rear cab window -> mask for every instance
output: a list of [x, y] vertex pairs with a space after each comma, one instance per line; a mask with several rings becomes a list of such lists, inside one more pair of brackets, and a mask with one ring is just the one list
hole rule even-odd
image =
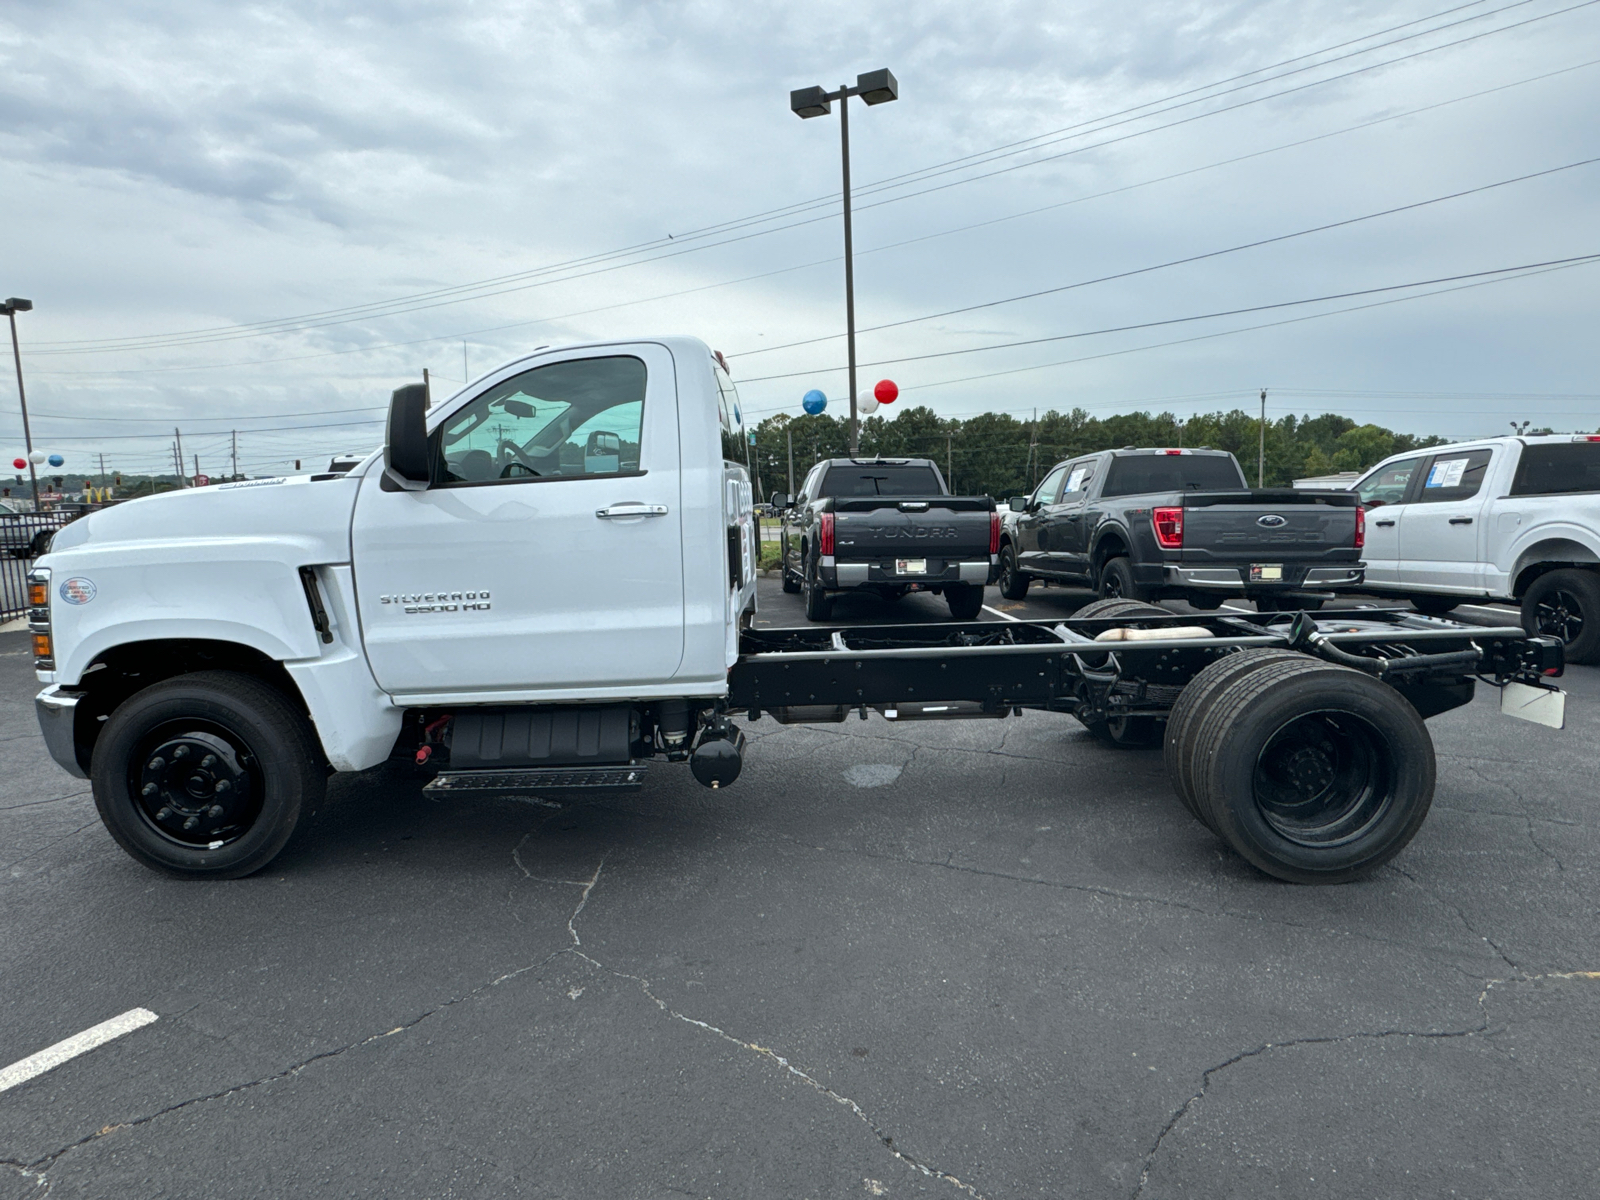
[[932, 467], [922, 465], [869, 463], [842, 465], [829, 468], [818, 494], [838, 498], [882, 496], [901, 497], [925, 497], [945, 494]]
[[1524, 446], [1510, 492], [1512, 496], [1552, 495], [1600, 492], [1600, 442], [1581, 441], [1563, 444], [1553, 443]]
[[1134, 454], [1112, 458], [1101, 495], [1106, 498], [1149, 493], [1196, 491], [1232, 491], [1247, 490], [1248, 486], [1239, 468], [1231, 457], [1223, 455], [1173, 454]]
[[1429, 464], [1416, 497], [1416, 503], [1431, 503], [1464, 500], [1477, 496], [1493, 453], [1490, 449], [1478, 449], [1473, 451], [1436, 454]]

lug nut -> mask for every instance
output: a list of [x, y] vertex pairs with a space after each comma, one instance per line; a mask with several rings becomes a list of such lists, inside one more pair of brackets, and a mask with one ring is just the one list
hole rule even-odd
[[147, 797], [155, 795], [159, 790], [158, 784], [151, 782], [144, 785], [141, 791], [142, 795]]
[[156, 756], [150, 760], [147, 768], [153, 772], [157, 772], [162, 770], [166, 766], [166, 762], [161, 756]]
[[190, 748], [184, 745], [179, 745], [173, 752], [173, 757], [175, 760], [187, 756]]
[[185, 820], [182, 828], [186, 831], [194, 829], [199, 823], [198, 817], [192, 815]]
[[214, 820], [220, 819], [224, 814], [224, 808], [220, 805], [213, 805], [208, 809], [206, 814], [209, 819]]
[[231, 786], [228, 780], [218, 780], [215, 785], [214, 791], [219, 794], [230, 790]]
[[172, 809], [169, 807], [163, 807], [156, 815], [156, 821], [164, 821], [172, 816]]
[[215, 755], [207, 754], [202, 760], [200, 764], [202, 768], [212, 768], [218, 761]]

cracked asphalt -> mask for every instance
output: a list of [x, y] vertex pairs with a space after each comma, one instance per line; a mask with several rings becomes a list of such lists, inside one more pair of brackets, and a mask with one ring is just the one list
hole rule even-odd
[[[744, 776], [730, 790], [705, 791], [682, 768], [656, 767], [644, 792], [592, 803], [435, 802], [386, 771], [336, 780], [324, 811], [267, 873], [236, 883], [180, 884], [137, 867], [102, 831], [85, 786], [50, 763], [34, 726], [26, 635], [0, 635], [0, 930], [0, 1068], [137, 1005], [161, 1019], [0, 1095], [0, 1200], [81, 1197], [1114, 1197], [1579, 1195], [1600, 1193], [1600, 967], [1595, 776], [1600, 670], [1569, 670], [1569, 728], [1562, 733], [1499, 718], [1492, 694], [1429, 723], [1440, 755], [1433, 814], [1407, 853], [1364, 883], [1329, 889], [1296, 888], [1260, 877], [1184, 813], [1166, 783], [1159, 752], [1114, 752], [1065, 719], [1036, 713], [1000, 722], [752, 726]], [[897, 606], [841, 605], [844, 619], [940, 618], [942, 603], [915, 596]], [[1045, 616], [1089, 599], [1053, 589], [1028, 604]], [[763, 583], [766, 619], [791, 624], [790, 599]]]

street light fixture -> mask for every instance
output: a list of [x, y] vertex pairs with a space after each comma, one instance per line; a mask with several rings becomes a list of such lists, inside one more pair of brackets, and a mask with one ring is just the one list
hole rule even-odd
[[9, 320], [23, 428], [32, 486], [33, 507], [36, 514], [39, 510], [39, 503], [36, 467], [32, 459], [33, 448], [27, 410], [15, 319], [16, 312], [28, 312], [34, 308], [31, 300], [11, 296], [0, 304], [0, 310]]
[[840, 113], [847, 333], [848, 381], [850, 400], [850, 454], [853, 458], [859, 454], [859, 426], [857, 410], [857, 391], [851, 211], [850, 159], [848, 129], [848, 98], [855, 95], [870, 106], [898, 99], [898, 84], [893, 74], [886, 68], [857, 75], [856, 86], [841, 85], [836, 92], [827, 92], [820, 85], [791, 91], [791, 110], [803, 119], [828, 115], [833, 101], [840, 101]]

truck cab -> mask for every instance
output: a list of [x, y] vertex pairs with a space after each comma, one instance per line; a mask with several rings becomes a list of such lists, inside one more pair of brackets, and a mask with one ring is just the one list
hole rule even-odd
[[[41, 722], [56, 760], [112, 798], [149, 791], [149, 801], [112, 833], [156, 866], [245, 874], [263, 846], [226, 855], [245, 809], [263, 801], [267, 780], [251, 776], [252, 746], [298, 711], [310, 720], [308, 756], [335, 770], [361, 770], [386, 761], [399, 745], [429, 746], [427, 727], [465, 707], [503, 717], [514, 708], [613, 707], [628, 736], [562, 748], [529, 744], [473, 757], [511, 769], [623, 768], [657, 745], [685, 758], [717, 720], [741, 626], [754, 610], [757, 545], [738, 394], [723, 365], [696, 339], [664, 338], [550, 349], [510, 363], [428, 410], [421, 384], [395, 393], [386, 452], [343, 474], [257, 479], [165, 494], [111, 509], [68, 526], [29, 576]], [[273, 695], [234, 687], [259, 710], [131, 736], [139, 771], [96, 752], [127, 698], [162, 680], [244, 676]], [[171, 776], [182, 762], [213, 762], [194, 778]]]

